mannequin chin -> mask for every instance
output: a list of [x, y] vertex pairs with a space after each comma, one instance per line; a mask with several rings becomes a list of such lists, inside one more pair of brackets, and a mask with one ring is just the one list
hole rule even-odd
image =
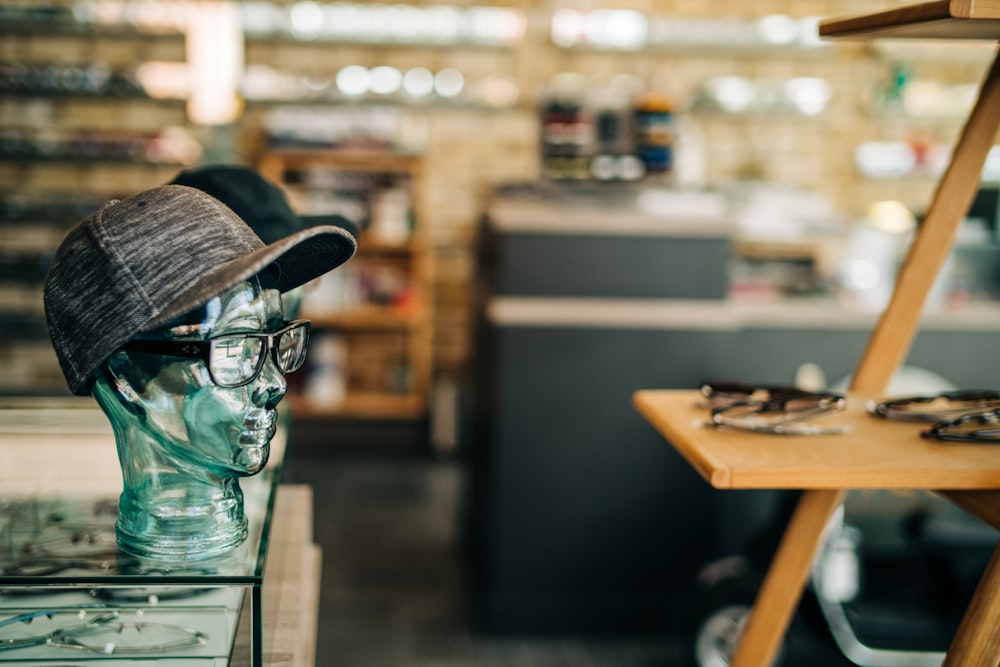
[[[268, 462], [269, 443], [277, 430], [277, 406], [288, 386], [269, 353], [258, 376], [240, 387], [222, 387], [214, 382], [203, 359], [118, 350], [103, 364], [92, 393], [113, 426], [123, 478], [116, 531], [119, 547], [129, 554], [151, 558], [181, 560], [214, 557], [228, 552], [246, 540], [247, 526], [238, 478], [258, 474]], [[236, 284], [195, 311], [163, 327], [143, 334], [144, 339], [202, 340], [224, 334], [276, 331], [282, 324], [281, 297], [264, 276]]]

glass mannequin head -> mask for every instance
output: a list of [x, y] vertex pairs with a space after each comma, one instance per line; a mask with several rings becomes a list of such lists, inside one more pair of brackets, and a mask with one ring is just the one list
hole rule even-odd
[[43, 289], [47, 328], [61, 368], [73, 395], [93, 395], [111, 422], [124, 478], [116, 530], [119, 546], [132, 555], [185, 560], [219, 555], [240, 544], [248, 533], [239, 478], [260, 472], [267, 462], [276, 428], [276, 407], [286, 391], [285, 375], [303, 362], [308, 326], [301, 323], [283, 323], [281, 296], [348, 261], [356, 249], [356, 239], [343, 228], [319, 224], [265, 244], [235, 212], [198, 188], [169, 184], [106, 203], [70, 229], [53, 257]]
[[[141, 334], [110, 356], [95, 386], [95, 396], [114, 426], [125, 483], [117, 527], [120, 545], [128, 552], [151, 557], [212, 556], [227, 551], [245, 539], [246, 527], [237, 478], [261, 472], [268, 460], [269, 444], [277, 429], [277, 406], [288, 388], [283, 373], [294, 371], [304, 361], [308, 322], [283, 322], [281, 296], [268, 273], [232, 286], [194, 311], [152, 331]], [[200, 528], [193, 516], [207, 517], [206, 507], [216, 512]]]

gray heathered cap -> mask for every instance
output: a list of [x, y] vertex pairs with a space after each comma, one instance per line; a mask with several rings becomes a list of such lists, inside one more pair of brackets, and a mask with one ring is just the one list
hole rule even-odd
[[226, 289], [271, 267], [277, 278], [282, 293], [326, 273], [349, 259], [356, 250], [356, 240], [341, 227], [313, 226], [266, 246], [234, 212], [197, 188], [167, 184], [118, 201], [111, 201], [71, 229], [55, 254], [44, 287], [45, 312], [51, 339], [71, 392], [82, 396], [90, 392], [94, 371], [117, 349], [141, 332], [152, 330], [202, 305]]

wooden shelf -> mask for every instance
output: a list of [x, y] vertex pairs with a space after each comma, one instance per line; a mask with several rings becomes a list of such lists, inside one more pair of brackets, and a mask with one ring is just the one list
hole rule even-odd
[[342, 402], [331, 406], [320, 405], [301, 395], [291, 396], [287, 399], [291, 405], [293, 418], [316, 419], [369, 419], [373, 418], [388, 419], [416, 419], [426, 415], [427, 401], [423, 394], [394, 394], [358, 393], [348, 395]]
[[819, 36], [827, 38], [904, 38], [937, 39], [1000, 40], [1000, 1], [994, 0], [940, 0], [904, 6], [881, 12], [853, 17], [824, 20], [819, 24]]
[[926, 424], [885, 420], [868, 414], [866, 407], [869, 399], [878, 397], [849, 392], [846, 410], [816, 420], [824, 425], [847, 425], [852, 429], [846, 433], [817, 436], [771, 435], [705, 426], [709, 410], [698, 406], [699, 392], [690, 390], [655, 390], [637, 392], [634, 405], [713, 487], [735, 489], [841, 489], [979, 489], [1000, 486], [1000, 459], [987, 447], [973, 443], [950, 443], [922, 438], [919, 433], [927, 428]]
[[410, 255], [420, 250], [417, 237], [411, 237], [410, 240], [401, 243], [384, 241], [377, 236], [370, 233], [361, 233], [358, 244], [358, 254], [364, 256], [389, 255], [398, 255], [403, 256]]
[[423, 324], [423, 318], [420, 312], [408, 312], [390, 307], [369, 306], [326, 314], [304, 313], [304, 317], [311, 320], [314, 328], [330, 328], [352, 330], [405, 330], [414, 328]]
[[418, 171], [422, 168], [422, 156], [416, 154], [402, 153], [381, 149], [355, 148], [275, 148], [267, 150], [262, 156], [259, 165], [262, 172], [274, 175], [284, 172], [325, 166], [347, 170], [406, 174]]
[[367, 174], [377, 176], [356, 194], [373, 208], [372, 198], [383, 187], [407, 187], [410, 201], [406, 219], [411, 228], [409, 236], [396, 242], [382, 240], [375, 231], [377, 224], [370, 222], [359, 231], [359, 251], [346, 270], [356, 267], [362, 276], [366, 271], [395, 270], [405, 279], [400, 291], [381, 297], [360, 296], [361, 300], [375, 297], [379, 302], [399, 300], [399, 306], [367, 304], [339, 310], [333, 297], [320, 290], [303, 307], [303, 316], [312, 320], [314, 335], [326, 330], [344, 335], [348, 369], [353, 359], [376, 371], [380, 363], [406, 369], [405, 386], [387, 377], [381, 382], [368, 378], [361, 380], [347, 370], [346, 399], [334, 406], [319, 405], [305, 396], [291, 396], [296, 417], [315, 419], [411, 419], [426, 416], [433, 368], [433, 260], [426, 233], [426, 202], [423, 190], [424, 161], [420, 155], [357, 147], [329, 149], [271, 148], [258, 157], [260, 173], [273, 182], [280, 183], [302, 197], [297, 207], [305, 214], [312, 214], [310, 190], [321, 199], [337, 184], [302, 182], [300, 172], [318, 171], [339, 174]]

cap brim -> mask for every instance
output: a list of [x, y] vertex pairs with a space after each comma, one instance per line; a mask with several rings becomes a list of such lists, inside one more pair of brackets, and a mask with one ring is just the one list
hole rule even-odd
[[343, 228], [329, 225], [309, 227], [290, 236], [218, 266], [193, 280], [189, 287], [178, 295], [144, 326], [144, 331], [157, 328], [207, 303], [210, 299], [236, 284], [246, 280], [272, 266], [281, 292], [287, 292], [338, 267], [353, 256], [357, 245], [354, 236]]
[[302, 215], [298, 217], [305, 228], [317, 226], [331, 226], [340, 228], [348, 232], [352, 237], [357, 238], [358, 234], [358, 227], [352, 222], [344, 216], [336, 214], [315, 214], [311, 215]]

